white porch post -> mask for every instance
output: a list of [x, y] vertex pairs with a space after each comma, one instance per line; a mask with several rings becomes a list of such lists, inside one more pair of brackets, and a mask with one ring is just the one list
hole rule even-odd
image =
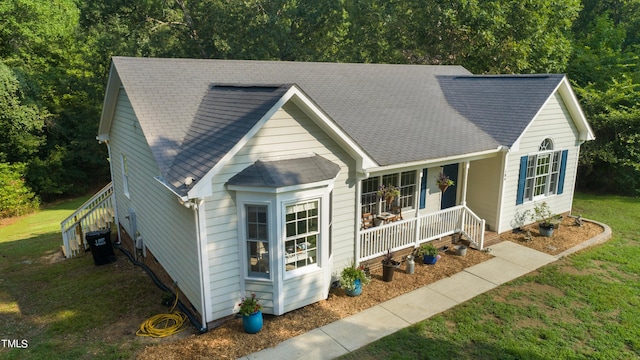
[[468, 180], [468, 173], [470, 165], [470, 163], [467, 159], [464, 164], [464, 170], [463, 183], [462, 194], [461, 205], [465, 206], [466, 208], [466, 199]]
[[421, 169], [417, 171], [419, 174], [416, 185], [417, 190], [418, 188], [415, 204], [415, 216], [416, 220], [415, 225], [415, 247], [419, 246], [420, 234], [421, 220], [419, 211], [420, 201], [420, 197], [421, 185], [423, 176], [423, 172]]

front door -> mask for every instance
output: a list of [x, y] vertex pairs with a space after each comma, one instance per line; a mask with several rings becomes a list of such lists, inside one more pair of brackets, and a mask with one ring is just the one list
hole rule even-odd
[[443, 173], [456, 183], [448, 187], [442, 195], [441, 202], [441, 209], [444, 209], [452, 207], [456, 205], [456, 200], [458, 181], [458, 163], [454, 164], [446, 165], [443, 168]]

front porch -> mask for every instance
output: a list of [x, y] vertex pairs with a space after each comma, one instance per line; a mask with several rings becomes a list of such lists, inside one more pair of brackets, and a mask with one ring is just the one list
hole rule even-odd
[[416, 217], [365, 229], [359, 231], [356, 258], [361, 262], [381, 256], [389, 250], [393, 252], [405, 249], [418, 247], [423, 243], [435, 240], [455, 234], [462, 234], [476, 249], [480, 250], [484, 249], [485, 233], [485, 220], [478, 217], [466, 205], [460, 205], [427, 214], [423, 214]]

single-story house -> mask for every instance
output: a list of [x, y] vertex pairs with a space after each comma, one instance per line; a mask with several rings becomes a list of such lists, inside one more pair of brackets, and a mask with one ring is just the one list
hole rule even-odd
[[[115, 217], [121, 231], [137, 241], [172, 278], [205, 324], [232, 315], [241, 297], [254, 292], [264, 303], [263, 312], [279, 315], [326, 298], [337, 273], [348, 264], [375, 258], [389, 249], [400, 250], [455, 233], [462, 233], [481, 249], [485, 230], [501, 233], [512, 229], [513, 216], [533, 208], [537, 201], [546, 201], [554, 213], [570, 212], [581, 143], [595, 138], [566, 77], [560, 74], [505, 75], [473, 75], [461, 66], [443, 66], [176, 59], [113, 57], [97, 139], [108, 146], [113, 185]], [[376, 195], [381, 186], [398, 188], [399, 194], [392, 201]], [[437, 187], [436, 178], [442, 173], [456, 182], [443, 192]], [[371, 217], [383, 223], [371, 227]]]

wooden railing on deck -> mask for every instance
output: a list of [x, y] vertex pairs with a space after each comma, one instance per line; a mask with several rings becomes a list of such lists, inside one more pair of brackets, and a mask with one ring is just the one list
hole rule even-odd
[[85, 239], [86, 232], [110, 228], [114, 220], [113, 199], [113, 184], [109, 183], [83, 204], [71, 215], [61, 222], [61, 229], [63, 240], [63, 250], [65, 257], [69, 258], [83, 253], [88, 246]]
[[360, 232], [359, 262], [364, 261], [383, 255], [388, 249], [395, 251], [412, 247], [416, 247], [423, 243], [457, 233], [462, 233], [481, 250], [483, 248], [485, 221], [473, 213], [470, 209], [463, 205], [459, 205], [433, 213], [422, 215], [416, 218], [408, 219], [367, 229]]

